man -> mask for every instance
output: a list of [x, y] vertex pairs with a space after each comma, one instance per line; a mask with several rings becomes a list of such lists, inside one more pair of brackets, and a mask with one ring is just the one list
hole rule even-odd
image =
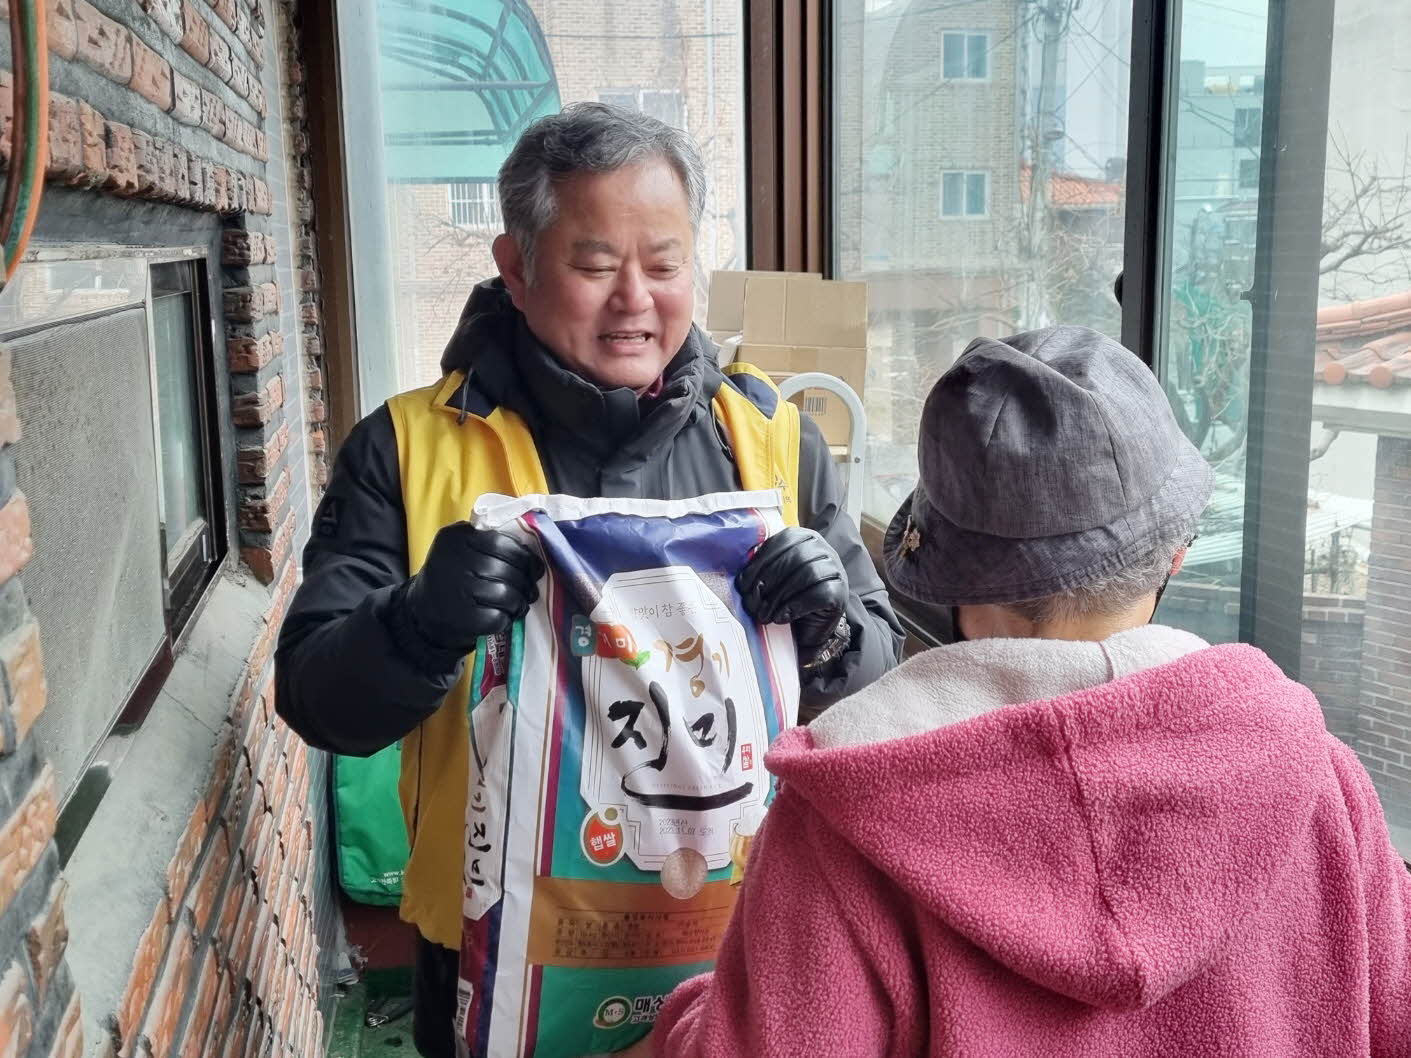
[[[791, 623], [798, 647], [805, 717], [867, 684], [897, 663], [902, 636], [879, 579], [840, 504], [840, 490], [828, 449], [815, 425], [798, 419], [759, 376], [722, 374], [710, 344], [693, 325], [694, 241], [705, 197], [703, 166], [688, 136], [648, 117], [598, 104], [576, 104], [531, 126], [505, 162], [498, 181], [506, 231], [492, 246], [500, 277], [476, 288], [443, 358], [444, 382], [394, 399], [359, 424], [344, 443], [304, 557], [305, 578], [283, 627], [278, 654], [278, 711], [309, 744], [344, 754], [370, 754], [402, 737], [402, 796], [412, 845], [400, 913], [420, 931], [415, 990], [415, 1038], [423, 1056], [451, 1055], [461, 913], [461, 850], [467, 778], [464, 661], [479, 637], [506, 629], [535, 599], [540, 560], [505, 535], [478, 531], [463, 520], [482, 491], [680, 498], [746, 487], [782, 485], [799, 522], [765, 543], [741, 575], [739, 589], [756, 619]], [[731, 436], [728, 410], [751, 425]]]

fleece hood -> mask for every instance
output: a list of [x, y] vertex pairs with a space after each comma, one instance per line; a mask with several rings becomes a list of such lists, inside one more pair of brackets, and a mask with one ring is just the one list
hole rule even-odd
[[[832, 830], [885, 873], [929, 915], [1043, 989], [1104, 1009], [1144, 1009], [1196, 977], [1222, 957], [1243, 918], [1257, 908], [1313, 814], [1328, 755], [1321, 713], [1313, 694], [1290, 680], [1261, 652], [1246, 646], [1205, 647], [1167, 637], [1143, 649], [1168, 652], [1174, 659], [1123, 675], [1120, 651], [1102, 660], [1115, 679], [1054, 676], [1052, 669], [1074, 663], [1059, 650], [1039, 665], [998, 657], [998, 671], [1032, 674], [1011, 687], [1079, 685], [1055, 696], [1006, 704], [1004, 687], [980, 677], [976, 643], [936, 649], [903, 665], [808, 727], [786, 733], [766, 759], [786, 791], [809, 802]], [[883, 723], [864, 738], [845, 731], [859, 717], [934, 713], [942, 700], [940, 726], [913, 732]], [[955, 686], [968, 688], [979, 704], [968, 711]]]

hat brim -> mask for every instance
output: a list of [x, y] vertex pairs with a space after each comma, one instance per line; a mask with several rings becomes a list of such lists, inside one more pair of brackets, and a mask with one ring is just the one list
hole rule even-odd
[[[883, 545], [884, 562], [891, 586], [914, 600], [939, 605], [1005, 604], [1045, 598], [1111, 575], [1150, 551], [1155, 536], [1193, 535], [1213, 489], [1213, 471], [1193, 445], [1185, 444], [1167, 480], [1150, 499], [1124, 514], [1118, 522], [1070, 534], [1026, 539], [1003, 538], [968, 530], [952, 523], [932, 507], [919, 486], [902, 505], [888, 526]], [[920, 536], [904, 547], [904, 537], [913, 529]]]

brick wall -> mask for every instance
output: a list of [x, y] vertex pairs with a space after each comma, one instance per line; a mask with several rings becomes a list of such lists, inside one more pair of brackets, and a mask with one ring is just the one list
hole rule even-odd
[[1378, 437], [1374, 486], [1374, 508], [1369, 558], [1365, 642], [1358, 731], [1364, 761], [1376, 785], [1390, 821], [1401, 826], [1411, 825], [1411, 647], [1406, 638], [1411, 620], [1411, 490], [1411, 439]]
[[[323, 483], [318, 310], [301, 102], [286, 98], [285, 86], [303, 84], [288, 7], [274, 12], [266, 0], [47, 0], [51, 73], [49, 199], [36, 233], [39, 242], [164, 244], [219, 225], [221, 303], [212, 306], [222, 340], [219, 370], [232, 551], [261, 584], [253, 644], [230, 643], [241, 669], [233, 689], [190, 682], [175, 695], [199, 696], [212, 722], [174, 766], [182, 776], [141, 807], [151, 818], [119, 820], [108, 837], [150, 832], [139, 823], [166, 821], [167, 843], [133, 850], [131, 875], [156, 862], [152, 874], [76, 905], [87, 835], [63, 872], [53, 840], [61, 795], [30, 728], [45, 706], [45, 668], [64, 661], [43, 656], [43, 633], [29, 613], [20, 579], [26, 559], [46, 541], [31, 539], [25, 498], [14, 489], [14, 448], [24, 443], [9, 377], [9, 356], [0, 349], [0, 818], [0, 1058], [318, 1055], [330, 990], [319, 969], [328, 959], [330, 892], [320, 791], [324, 764], [275, 718], [272, 703], [272, 645], [297, 577], [296, 552], [306, 529], [309, 489]], [[75, 962], [94, 938], [69, 934], [68, 924], [134, 917], [140, 927], [101, 965]], [[9, 74], [0, 70], [0, 161], [9, 159]], [[76, 983], [106, 976], [117, 982], [110, 996], [81, 990]], [[154, 731], [134, 734], [134, 757]], [[203, 660], [177, 657], [199, 675]], [[119, 768], [107, 806], [126, 777]]]

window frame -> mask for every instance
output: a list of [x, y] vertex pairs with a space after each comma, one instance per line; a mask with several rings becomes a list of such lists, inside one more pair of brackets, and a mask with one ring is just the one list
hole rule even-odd
[[[496, 182], [487, 180], [473, 181], [455, 181], [447, 184], [448, 212], [452, 224], [461, 230], [484, 232], [493, 230], [497, 233], [501, 230], [502, 218]], [[463, 188], [488, 189], [488, 194], [480, 193], [464, 199], [458, 199], [456, 191]], [[457, 207], [469, 207], [471, 213], [477, 215], [466, 221], [457, 219]]]
[[[992, 79], [990, 58], [992, 34], [989, 30], [966, 30], [957, 29], [942, 31], [942, 45], [940, 50], [941, 72], [941, 80], [948, 83], [988, 84]], [[962, 39], [962, 65], [966, 73], [959, 76], [951, 76], [945, 72], [946, 60], [946, 40], [957, 37]], [[984, 73], [978, 77], [969, 73], [972, 63], [971, 46], [977, 39], [982, 41], [982, 53], [984, 64]]]
[[[945, 221], [983, 221], [991, 219], [990, 202], [991, 171], [976, 169], [947, 169], [940, 172], [941, 179], [940, 196], [940, 218]], [[946, 189], [946, 178], [957, 176], [962, 177], [962, 211], [957, 213], [947, 213], [945, 209]], [[971, 180], [977, 176], [983, 178], [984, 198], [983, 212], [973, 213], [969, 211]]]

